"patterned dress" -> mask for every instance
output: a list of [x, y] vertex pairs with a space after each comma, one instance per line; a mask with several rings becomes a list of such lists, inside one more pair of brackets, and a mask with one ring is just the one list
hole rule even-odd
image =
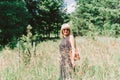
[[73, 74], [72, 76], [73, 71], [73, 67], [71, 61], [70, 62], [70, 57], [69, 53], [71, 48], [71, 45], [69, 41], [69, 36], [64, 38], [63, 38], [59, 46], [61, 58], [60, 71], [60, 76], [61, 80], [73, 80]]

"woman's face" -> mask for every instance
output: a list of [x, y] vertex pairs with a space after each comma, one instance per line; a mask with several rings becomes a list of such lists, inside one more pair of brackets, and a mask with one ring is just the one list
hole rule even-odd
[[63, 32], [62, 30], [64, 36], [68, 36], [70, 33], [70, 29], [66, 28], [64, 30], [63, 28]]

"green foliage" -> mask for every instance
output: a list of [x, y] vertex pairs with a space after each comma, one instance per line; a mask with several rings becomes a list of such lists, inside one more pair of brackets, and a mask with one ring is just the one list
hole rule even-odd
[[103, 35], [112, 36], [119, 35], [119, 34], [118, 30], [119, 32], [118, 25], [120, 28], [120, 23], [119, 21], [120, 15], [119, 11], [120, 12], [119, 0], [98, 0], [100, 1], [96, 0], [76, 0], [77, 4], [76, 11], [71, 15], [71, 19], [74, 27], [73, 32], [75, 32], [80, 35], [90, 35], [91, 33], [91, 36], [99, 35]]
[[62, 12], [62, 10], [63, 0], [44, 0], [36, 1], [38, 2], [32, 1], [30, 4], [30, 1], [25, 0], [27, 5], [27, 7], [29, 11], [29, 13], [33, 14], [32, 15], [32, 18], [30, 24], [34, 27], [33, 29], [33, 33], [36, 32], [39, 34], [42, 34], [44, 38], [45, 37], [50, 37], [50, 34], [57, 34], [58, 37], [59, 32], [58, 32], [60, 29], [61, 25], [66, 19], [67, 18], [68, 20], [67, 14], [66, 16], [65, 12]]
[[32, 53], [33, 55], [32, 50], [32, 38], [31, 40], [32, 36], [31, 30], [32, 28], [29, 24], [27, 27], [27, 32], [26, 30], [27, 34], [28, 35], [23, 35], [20, 40], [20, 44], [22, 52], [22, 60], [25, 64], [26, 66], [30, 61], [32, 55], [33, 57]]
[[2, 47], [6, 45], [10, 46], [12, 48], [16, 47], [16, 44], [18, 40], [21, 35], [26, 34], [26, 27], [29, 23], [32, 27], [32, 29], [31, 31], [34, 36], [34, 41], [42, 39], [40, 38], [43, 37], [50, 37], [51, 34], [53, 34], [57, 37], [58, 37], [60, 28], [61, 26], [64, 22], [68, 22], [69, 18], [67, 14], [66, 13], [62, 11], [63, 7], [63, 0], [4, 0], [0, 1], [0, 35], [0, 47]]
[[28, 23], [28, 21], [30, 17], [30, 15], [28, 13], [26, 7], [25, 9], [25, 5], [23, 1], [13, 0], [9, 1], [11, 0], [3, 0], [1, 1], [0, 2], [0, 18], [1, 16], [0, 21], [0, 32], [1, 30], [0, 35], [0, 45], [5, 45], [9, 43], [10, 45], [10, 43], [14, 43], [13, 39], [14, 41], [15, 39], [15, 43], [18, 37], [19, 37], [24, 33], [25, 27]]

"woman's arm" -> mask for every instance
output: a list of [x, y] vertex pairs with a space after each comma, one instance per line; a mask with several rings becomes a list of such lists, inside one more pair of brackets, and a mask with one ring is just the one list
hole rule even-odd
[[73, 67], [74, 65], [74, 58], [76, 46], [76, 42], [74, 36], [72, 35], [70, 35], [70, 39], [69, 39], [71, 44], [72, 52], [71, 63], [72, 61]]

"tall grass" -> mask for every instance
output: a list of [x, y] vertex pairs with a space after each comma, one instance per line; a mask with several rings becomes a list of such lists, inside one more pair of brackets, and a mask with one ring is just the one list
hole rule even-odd
[[[77, 46], [80, 51], [81, 55], [81, 59], [78, 61], [76, 61], [76, 66], [74, 76], [75, 80], [119, 80], [120, 78], [120, 38], [104, 37], [96, 37], [95, 40], [90, 39], [92, 38], [81, 37], [77, 37], [76, 40]], [[31, 56], [31, 60], [30, 64], [26, 65], [24, 65], [21, 60], [21, 63], [19, 63], [18, 49], [10, 50], [9, 48], [5, 48], [4, 50], [0, 52], [0, 80], [59, 80], [60, 71], [59, 70], [59, 55], [60, 57], [59, 50], [59, 46], [60, 40], [56, 40], [56, 41], [51, 40], [51, 41], [42, 42], [39, 44], [37, 46], [36, 56], [32, 57]]]

